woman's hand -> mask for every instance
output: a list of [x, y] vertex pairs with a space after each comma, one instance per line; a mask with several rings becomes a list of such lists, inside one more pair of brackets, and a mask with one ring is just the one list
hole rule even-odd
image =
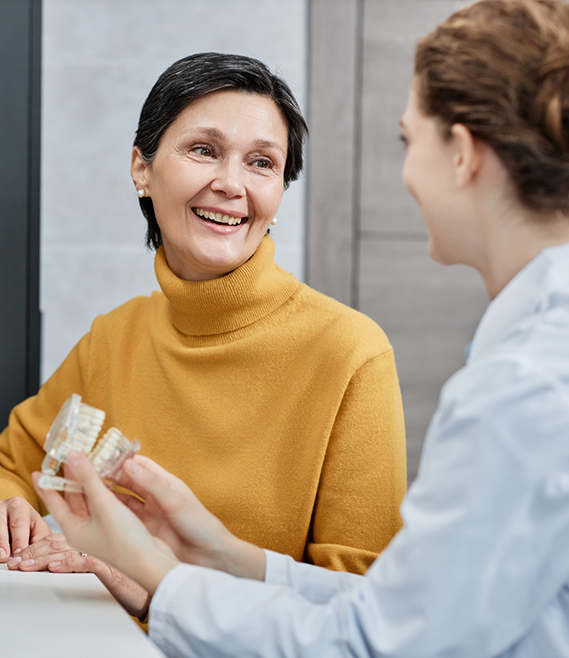
[[51, 533], [50, 528], [37, 511], [25, 500], [19, 497], [15, 497], [0, 501], [0, 564], [9, 561], [11, 554], [16, 556], [26, 547]]
[[226, 571], [236, 576], [263, 580], [265, 572], [265, 555], [263, 550], [232, 535], [219, 520], [204, 507], [190, 489], [180, 480], [149, 459], [138, 455], [123, 464], [123, 473], [118, 483], [140, 496], [145, 501], [123, 494], [116, 494], [143, 522], [151, 533], [166, 542], [181, 561]]
[[150, 600], [150, 596], [146, 590], [124, 574], [94, 556], [85, 554], [70, 547], [62, 533], [49, 535], [22, 550], [18, 556], [9, 560], [8, 569], [30, 572], [48, 570], [55, 573], [94, 573], [114, 597], [125, 609], [131, 615], [143, 619], [147, 613]]
[[61, 527], [70, 545], [81, 551], [97, 557], [133, 579], [152, 595], [165, 574], [179, 562], [166, 544], [150, 534], [142, 522], [106, 488], [90, 461], [82, 453], [74, 452], [69, 455], [67, 464], [84, 489], [86, 494], [68, 494], [64, 500], [57, 491], [42, 490], [37, 484], [40, 473], [33, 473], [35, 487], [50, 511]]

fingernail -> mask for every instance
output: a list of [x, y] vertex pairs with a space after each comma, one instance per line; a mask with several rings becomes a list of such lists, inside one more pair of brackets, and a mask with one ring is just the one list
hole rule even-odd
[[7, 556], [7, 552], [4, 548], [0, 548], [0, 559], [2, 559]]
[[126, 461], [124, 465], [131, 474], [135, 474], [140, 470], [140, 466], [131, 459], [126, 460]]
[[67, 457], [66, 462], [71, 468], [80, 462], [83, 455], [80, 451], [74, 450], [69, 453]]
[[22, 558], [20, 557], [12, 557], [8, 562], [8, 566], [11, 567], [17, 566], [22, 560]]
[[50, 568], [55, 568], [61, 565], [61, 561], [55, 561], [48, 564]]
[[22, 548], [18, 548], [14, 550], [13, 553], [14, 556], [18, 555], [22, 550]]
[[27, 559], [29, 560], [22, 561], [20, 566], [23, 567], [27, 567], [32, 565], [35, 563], [35, 559]]

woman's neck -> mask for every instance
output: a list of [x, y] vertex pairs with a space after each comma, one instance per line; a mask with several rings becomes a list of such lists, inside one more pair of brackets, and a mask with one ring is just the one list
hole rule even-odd
[[535, 213], [516, 204], [506, 211], [488, 218], [486, 237], [485, 262], [478, 268], [484, 279], [491, 300], [508, 284], [510, 280], [542, 251], [547, 248], [569, 242], [569, 216], [564, 216], [559, 213]]

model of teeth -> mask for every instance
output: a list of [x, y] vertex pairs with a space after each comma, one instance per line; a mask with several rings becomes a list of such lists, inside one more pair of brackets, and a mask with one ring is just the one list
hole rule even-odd
[[62, 406], [47, 435], [44, 447], [46, 455], [42, 465], [42, 474], [38, 481], [39, 486], [45, 489], [53, 489], [62, 491], [83, 492], [82, 487], [76, 482], [56, 475], [62, 464], [66, 463], [68, 455], [72, 450], [78, 450], [87, 455], [102, 478], [114, 480], [119, 479], [124, 461], [138, 452], [140, 445], [137, 440], [129, 441], [117, 428], [110, 428], [92, 451], [105, 418], [104, 412], [81, 402], [81, 397], [74, 393]]
[[105, 412], [83, 403], [79, 395], [73, 394], [62, 406], [47, 435], [44, 446], [46, 453], [42, 466], [42, 472], [48, 474], [55, 475], [65, 461], [70, 450], [78, 450], [86, 454], [90, 452], [96, 441], [105, 419]]
[[116, 428], [110, 428], [101, 439], [89, 457], [96, 469], [103, 478], [118, 479], [120, 476], [122, 464], [127, 458], [132, 456], [138, 451], [139, 447], [138, 441], [131, 442]]
[[197, 215], [206, 219], [212, 220], [216, 222], [231, 225], [237, 225], [241, 223], [244, 218], [232, 216], [225, 214], [211, 212], [200, 208], [194, 208], [193, 210]]

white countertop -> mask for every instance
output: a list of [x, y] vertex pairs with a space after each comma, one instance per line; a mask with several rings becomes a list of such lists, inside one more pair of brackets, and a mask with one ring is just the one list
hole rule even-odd
[[140, 629], [93, 574], [53, 574], [48, 572], [26, 573], [18, 571], [9, 571], [5, 565], [0, 565], [0, 657], [9, 658], [164, 658], [162, 654]]

